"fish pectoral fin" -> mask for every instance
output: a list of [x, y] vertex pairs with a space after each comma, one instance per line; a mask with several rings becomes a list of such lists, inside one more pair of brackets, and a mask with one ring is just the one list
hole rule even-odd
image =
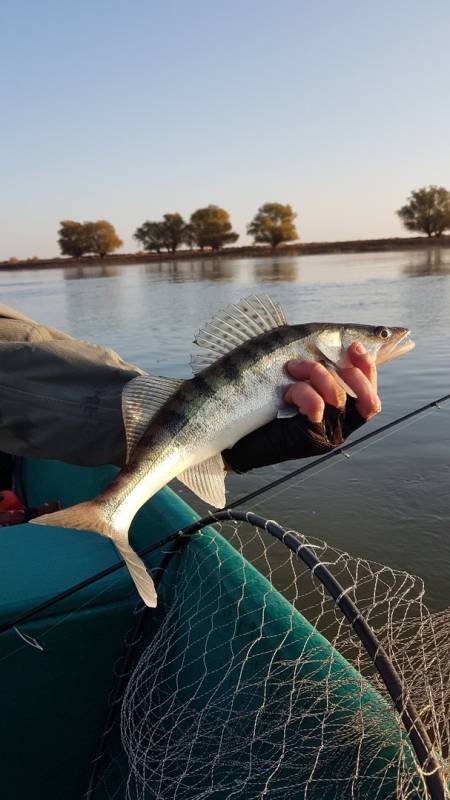
[[191, 365], [194, 375], [209, 366], [224, 355], [256, 336], [287, 324], [287, 320], [281, 307], [273, 302], [267, 295], [251, 295], [217, 313], [199, 332], [193, 342], [203, 349], [201, 353], [191, 357]]
[[277, 418], [280, 419], [293, 417], [299, 414], [298, 408], [292, 405], [286, 405], [280, 406], [277, 411]]
[[335, 369], [333, 365], [329, 366], [327, 364], [327, 367], [333, 376], [337, 384], [351, 397], [356, 398], [357, 396], [353, 390], [342, 378]]
[[203, 500], [214, 508], [219, 509], [223, 508], [226, 502], [225, 491], [225, 473], [224, 464], [221, 455], [218, 454], [185, 470], [176, 477], [194, 493]]
[[344, 368], [353, 366], [353, 365], [346, 352], [341, 350], [340, 337], [337, 341], [333, 336], [324, 335], [318, 337], [315, 345], [323, 357], [322, 362], [323, 364], [333, 376], [337, 384], [351, 397], [356, 398], [356, 394], [338, 373], [337, 367]]
[[184, 382], [183, 380], [166, 378], [158, 376], [140, 375], [128, 382], [122, 392], [122, 412], [127, 444], [127, 462], [154, 415], [180, 387]]

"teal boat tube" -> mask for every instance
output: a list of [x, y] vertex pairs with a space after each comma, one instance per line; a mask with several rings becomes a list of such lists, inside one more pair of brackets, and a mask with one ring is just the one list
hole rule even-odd
[[[20, 800], [36, 797], [57, 800], [124, 798], [157, 798], [165, 800], [306, 798], [310, 800], [420, 798], [431, 796], [411, 743], [391, 703], [338, 652], [293, 605], [214, 528], [208, 527], [186, 538], [174, 554], [165, 547], [155, 548], [145, 561], [158, 580], [158, 608], [142, 610], [126, 570], [116, 570], [1, 634], [0, 665], [3, 691], [2, 778], [4, 796]], [[94, 534], [26, 524], [2, 529], [0, 624], [6, 624], [97, 572], [117, 563], [120, 557], [110, 541]], [[54, 462], [26, 460], [21, 463], [20, 484], [28, 506], [59, 498], [64, 507], [96, 495], [112, 479], [112, 468], [79, 468]], [[140, 550], [195, 522], [197, 514], [169, 489], [163, 489], [141, 509], [132, 527], [133, 546]], [[131, 672], [120, 695], [117, 688], [124, 655]], [[130, 641], [130, 632], [139, 629], [138, 641]]]

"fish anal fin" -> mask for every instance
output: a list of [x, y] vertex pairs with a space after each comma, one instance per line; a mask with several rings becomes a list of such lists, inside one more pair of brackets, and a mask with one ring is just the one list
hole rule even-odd
[[207, 503], [214, 508], [220, 509], [224, 507], [226, 502], [225, 491], [225, 471], [223, 461], [221, 455], [219, 454], [188, 468], [177, 476], [177, 479], [187, 486], [190, 490]]
[[122, 412], [127, 444], [127, 461], [139, 441], [143, 435], [152, 418], [179, 388], [184, 382], [183, 380], [160, 377], [160, 376], [141, 375], [133, 379], [126, 384], [122, 393]]

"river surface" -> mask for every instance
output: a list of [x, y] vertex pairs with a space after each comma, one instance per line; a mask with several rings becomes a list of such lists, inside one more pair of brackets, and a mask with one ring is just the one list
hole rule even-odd
[[[0, 300], [43, 323], [60, 327], [72, 335], [114, 348], [126, 359], [160, 375], [188, 377], [193, 337], [205, 320], [222, 307], [252, 293], [265, 292], [283, 306], [290, 322], [322, 321], [351, 322], [408, 326], [417, 348], [402, 359], [380, 368], [379, 390], [383, 405], [382, 414], [355, 434], [353, 439], [450, 391], [450, 250], [436, 248], [411, 252], [246, 259], [217, 259], [132, 265], [0, 272]], [[339, 455], [318, 471], [312, 471], [260, 496], [249, 504], [254, 511], [347, 551], [396, 568], [408, 570], [424, 578], [429, 606], [438, 609], [448, 606], [450, 599], [450, 401], [409, 423], [377, 438], [366, 447], [354, 449], [349, 459]], [[302, 462], [290, 462], [228, 479], [228, 498], [238, 497], [299, 466]], [[181, 493], [200, 511], [205, 507], [184, 488]]]

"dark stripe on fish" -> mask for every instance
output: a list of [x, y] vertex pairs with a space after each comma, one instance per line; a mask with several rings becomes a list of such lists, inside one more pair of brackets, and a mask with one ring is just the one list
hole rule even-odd
[[215, 386], [208, 379], [206, 375], [200, 373], [194, 377], [191, 381], [191, 385], [197, 390], [202, 393], [203, 397], [210, 397], [214, 395], [215, 391]]
[[224, 358], [221, 364], [221, 371], [224, 378], [229, 381], [234, 383], [238, 380], [241, 374], [239, 367], [241, 360], [236, 359], [231, 353], [228, 357]]

